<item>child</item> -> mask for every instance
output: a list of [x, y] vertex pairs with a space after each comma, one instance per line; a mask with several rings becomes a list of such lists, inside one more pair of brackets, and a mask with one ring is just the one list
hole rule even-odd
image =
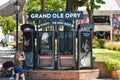
[[19, 54], [16, 53], [14, 57], [14, 68], [15, 76], [15, 80], [19, 80], [19, 76], [20, 78], [21, 76], [22, 80], [25, 80], [25, 77], [22, 66], [22, 61], [26, 59], [25, 58], [24, 52], [20, 52]]
[[14, 67], [11, 67], [7, 70], [12, 71], [12, 74], [10, 78], [8, 79], [10, 80], [14, 80], [15, 79], [14, 76], [15, 75], [14, 71]]

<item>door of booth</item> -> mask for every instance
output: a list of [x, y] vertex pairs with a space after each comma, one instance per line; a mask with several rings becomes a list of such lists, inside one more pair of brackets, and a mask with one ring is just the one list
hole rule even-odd
[[56, 32], [52, 31], [39, 31], [38, 42], [39, 50], [38, 48], [39, 52], [39, 64], [40, 68], [45, 69], [55, 69], [55, 47], [57, 50], [56, 61], [58, 65], [57, 68], [58, 69], [70, 69], [75, 68], [75, 40], [74, 36], [75, 38], [74, 34], [75, 35], [73, 31], [58, 31], [56, 39], [57, 39], [57, 46], [55, 46], [55, 37], [54, 33]]
[[92, 67], [92, 32], [90, 31], [83, 31], [79, 30], [78, 41], [78, 69], [91, 69]]
[[59, 31], [58, 34], [58, 51], [57, 49], [58, 57], [58, 69], [68, 69], [75, 68], [75, 43], [74, 32], [72, 31]]
[[40, 68], [45, 69], [54, 69], [55, 68], [54, 63], [55, 65], [55, 54], [54, 50], [55, 52], [54, 47], [54, 39], [55, 41], [54, 36], [54, 32], [52, 31], [39, 31], [38, 36], [39, 34], [38, 39], [38, 43], [37, 44], [39, 47], [38, 46], [39, 50], [38, 48], [39, 52], [39, 64]]

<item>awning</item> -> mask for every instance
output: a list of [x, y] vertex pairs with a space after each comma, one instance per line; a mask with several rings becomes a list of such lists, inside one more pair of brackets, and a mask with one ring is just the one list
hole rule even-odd
[[99, 31], [111, 31], [111, 26], [109, 25], [95, 25], [94, 28], [94, 32]]

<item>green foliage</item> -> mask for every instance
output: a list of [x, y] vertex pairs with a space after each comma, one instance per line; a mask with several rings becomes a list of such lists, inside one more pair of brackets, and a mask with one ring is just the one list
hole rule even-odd
[[5, 21], [3, 17], [1, 15], [0, 18], [0, 27], [2, 27], [5, 23]]
[[116, 34], [118, 35], [115, 35], [115, 38], [116, 40], [120, 39], [120, 34]]
[[97, 49], [99, 48], [94, 48], [93, 51], [93, 56], [96, 57], [96, 61], [105, 61], [110, 58], [114, 59], [118, 59], [120, 62], [120, 52], [118, 51], [111, 50], [105, 49], [99, 49], [101, 48]]
[[4, 24], [2, 24], [2, 30], [5, 35], [9, 33], [14, 31], [15, 29], [15, 21], [12, 17], [8, 16], [9, 17], [5, 17], [3, 18]]
[[88, 13], [90, 23], [93, 24], [94, 20], [93, 22], [93, 13], [95, 9], [99, 9], [101, 6], [101, 4], [105, 4], [105, 1], [103, 0], [89, 0], [86, 5], [87, 9], [86, 9]]
[[47, 0], [46, 3], [46, 9], [49, 11], [65, 11], [65, 4], [66, 0]]
[[100, 45], [100, 48], [104, 48], [104, 45], [106, 41], [106, 39], [97, 39]]
[[99, 44], [98, 40], [93, 40], [92, 43], [92, 47], [95, 48], [100, 48], [100, 42]]
[[6, 69], [4, 68], [1, 69], [2, 73], [6, 73]]
[[110, 41], [106, 42], [104, 46], [106, 49], [113, 50], [120, 51], [120, 43], [118, 42], [117, 42]]
[[109, 59], [105, 61], [106, 70], [109, 71], [118, 70], [120, 66], [120, 61], [116, 59]]
[[45, 11], [58, 11], [65, 10], [65, 4], [66, 0], [45, 0], [43, 1], [45, 3], [40, 3], [42, 2], [41, 0], [37, 0], [33, 1], [34, 0], [28, 0], [27, 6], [25, 10], [26, 14], [27, 13], [31, 11], [41, 11], [42, 8], [41, 7], [42, 4], [46, 4], [43, 6], [45, 9]]
[[40, 11], [41, 9], [40, 4], [41, 6], [41, 0], [37, 0], [33, 1], [34, 0], [28, 0], [26, 9], [25, 10], [26, 14], [27, 13], [30, 11]]
[[85, 5], [90, 9], [99, 9], [101, 5], [101, 4], [105, 4], [105, 1], [103, 0], [91, 0]]
[[19, 41], [22, 42], [23, 41], [23, 37], [20, 37]]

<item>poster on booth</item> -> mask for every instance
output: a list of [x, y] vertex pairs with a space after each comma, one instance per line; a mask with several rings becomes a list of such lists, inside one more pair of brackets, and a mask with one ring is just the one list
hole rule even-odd
[[33, 36], [31, 31], [24, 31], [23, 34], [23, 51], [26, 52], [31, 52], [32, 50], [32, 41], [33, 43], [32, 36]]
[[40, 51], [40, 55], [52, 55], [53, 51], [52, 53], [52, 32], [48, 31], [50, 32], [42, 31], [40, 32], [39, 33], [39, 37]]
[[92, 46], [91, 42], [92, 44], [91, 39], [91, 32], [89, 31], [82, 31], [81, 34], [81, 48], [80, 57], [80, 61], [79, 65], [80, 63], [80, 68], [91, 68], [91, 62], [92, 56], [91, 58], [92, 52], [91, 48], [92, 50], [91, 46], [92, 48], [91, 44]]

